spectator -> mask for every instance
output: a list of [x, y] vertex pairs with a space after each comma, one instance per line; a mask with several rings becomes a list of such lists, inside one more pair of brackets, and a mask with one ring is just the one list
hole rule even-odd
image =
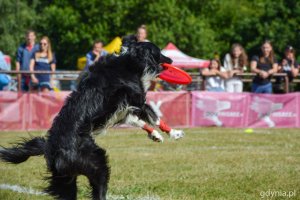
[[217, 59], [212, 59], [210, 64], [209, 68], [205, 68], [202, 70], [202, 74], [205, 78], [205, 89], [208, 91], [217, 92], [221, 92], [225, 91], [224, 80], [228, 78], [228, 74], [223, 67], [221, 67], [220, 61]]
[[[0, 91], [3, 90], [4, 87], [8, 85], [11, 79], [11, 77], [9, 75], [5, 74], [0, 74]], [[6, 71], [10, 70], [9, 69], [9, 67], [5, 60], [4, 55], [1, 50], [0, 53], [0, 72], [1, 70]]]
[[[291, 91], [292, 92], [294, 88], [292, 84], [291, 83], [295, 77], [299, 74], [299, 65], [296, 60], [295, 57], [295, 49], [291, 46], [287, 46], [284, 53], [284, 57], [280, 65], [279, 64], [278, 72], [281, 73], [286, 73], [289, 80], [289, 91]], [[282, 89], [283, 77], [278, 77], [276, 78], [276, 82], [274, 88], [274, 89], [276, 93], [282, 93], [285, 91]]]
[[138, 42], [149, 42], [149, 40], [147, 38], [147, 30], [146, 25], [142, 25], [138, 27], [137, 30], [136, 34], [128, 35], [129, 36], [124, 36], [122, 40], [122, 45], [123, 47], [127, 47], [131, 44], [129, 43]]
[[149, 40], [147, 38], [147, 32], [146, 25], [140, 25], [142, 26], [138, 27], [136, 35], [137, 41], [138, 42], [149, 42]]
[[[35, 44], [35, 42], [36, 36], [34, 31], [29, 29], [26, 33], [26, 43], [20, 45], [18, 48], [16, 56], [16, 71], [21, 71], [19, 70], [25, 71], [29, 71], [30, 60], [32, 56], [39, 48], [38, 44]], [[30, 79], [30, 75], [25, 74], [19, 75], [21, 74], [17, 75], [18, 85], [18, 90], [21, 91], [28, 91], [29, 89]]]
[[85, 71], [87, 71], [89, 66], [93, 64], [95, 62], [99, 60], [102, 56], [106, 56], [108, 53], [107, 51], [103, 49], [103, 43], [101, 41], [97, 40], [93, 43], [93, 50], [92, 50], [86, 54], [86, 64]]
[[[54, 53], [52, 52], [51, 45], [49, 38], [45, 35], [40, 41], [40, 47], [38, 51], [34, 53], [30, 61], [30, 71], [50, 71], [54, 72], [56, 68], [56, 59]], [[31, 74], [32, 87], [33, 91], [38, 89], [43, 92], [47, 92], [52, 89], [53, 83], [53, 75], [51, 75], [51, 79], [49, 74]]]
[[231, 52], [225, 55], [224, 62], [224, 69], [228, 72], [228, 76], [231, 78], [226, 79], [225, 83], [225, 87], [227, 92], [242, 92], [243, 90], [243, 83], [240, 77], [236, 76], [236, 74], [240, 74], [244, 72], [248, 63], [248, 58], [243, 47], [239, 44], [233, 44], [231, 48]]
[[271, 78], [272, 74], [276, 73], [278, 65], [275, 57], [274, 54], [272, 45], [270, 41], [265, 41], [261, 47], [261, 54], [258, 58], [258, 56], [254, 56], [252, 57], [250, 67], [251, 65], [251, 71], [257, 74], [254, 78], [252, 84], [252, 92], [257, 93], [272, 93], [272, 87]]

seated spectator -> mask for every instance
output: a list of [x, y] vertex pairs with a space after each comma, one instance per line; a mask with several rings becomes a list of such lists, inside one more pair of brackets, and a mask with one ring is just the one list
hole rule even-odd
[[[33, 54], [39, 49], [39, 45], [35, 43], [36, 36], [34, 31], [29, 29], [26, 33], [26, 43], [20, 45], [18, 48], [16, 55], [16, 71], [21, 71], [19, 70], [25, 71], [29, 71], [30, 60]], [[18, 76], [17, 74], [18, 86], [18, 90], [21, 91], [25, 92], [29, 90], [30, 80], [30, 75], [26, 74], [19, 74]]]
[[224, 80], [225, 79], [229, 78], [228, 74], [223, 67], [221, 67], [220, 61], [217, 59], [212, 59], [209, 67], [208, 68], [204, 68], [201, 73], [205, 78], [205, 90], [215, 92], [221, 92], [225, 91]]
[[[30, 61], [30, 71], [50, 71], [54, 72], [56, 68], [56, 59], [54, 53], [52, 52], [51, 45], [49, 38], [45, 35], [40, 41], [40, 47], [38, 51], [34, 53]], [[53, 85], [53, 75], [47, 74], [31, 74], [31, 85], [33, 90], [39, 90], [43, 92], [47, 92], [52, 89]]]
[[98, 40], [96, 40], [93, 44], [93, 49], [91, 51], [86, 54], [86, 62], [85, 71], [87, 71], [89, 66], [93, 64], [95, 62], [99, 60], [102, 56], [106, 56], [108, 53], [107, 51], [103, 49], [103, 42], [102, 42]]
[[241, 78], [235, 75], [244, 73], [244, 69], [248, 69], [246, 67], [248, 63], [248, 58], [243, 47], [239, 44], [233, 44], [231, 48], [231, 51], [225, 55], [224, 62], [224, 68], [228, 73], [229, 78], [225, 80], [225, 88], [227, 92], [243, 92], [243, 83]]
[[[295, 51], [293, 47], [291, 46], [287, 46], [284, 53], [284, 57], [282, 61], [279, 66], [278, 71], [280, 73], [286, 73], [289, 80], [289, 91], [292, 92], [294, 91], [294, 88], [292, 84], [293, 79], [298, 76], [300, 67], [296, 60]], [[284, 79], [283, 77], [278, 77], [276, 78], [276, 82], [274, 88], [274, 89], [276, 93], [284, 93], [283, 85]]]
[[[11, 80], [11, 77], [10, 76], [6, 74], [2, 74], [0, 73], [0, 91], [4, 89], [3, 88], [9, 84]], [[4, 55], [1, 50], [0, 53], [0, 71], [2, 70], [4, 71], [8, 71], [9, 69], [9, 67], [5, 60]]]
[[252, 84], [252, 92], [257, 93], [272, 93], [272, 87], [271, 78], [273, 74], [277, 72], [277, 68], [278, 66], [277, 61], [274, 54], [272, 45], [270, 41], [266, 41], [262, 44], [261, 49], [261, 55], [259, 56], [253, 56], [251, 60], [251, 64], [250, 64], [252, 72], [257, 74], [254, 78]]

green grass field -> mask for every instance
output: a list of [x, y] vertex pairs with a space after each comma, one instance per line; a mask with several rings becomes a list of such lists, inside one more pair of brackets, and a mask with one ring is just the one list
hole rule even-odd
[[[230, 200], [257, 199], [300, 199], [300, 129], [255, 129], [253, 133], [244, 133], [244, 129], [208, 128], [199, 128], [195, 129], [185, 129], [186, 137], [179, 141], [170, 140], [165, 135], [165, 142], [161, 144], [153, 142], [147, 138], [145, 132], [135, 129], [110, 129], [107, 135], [101, 135], [96, 138], [98, 144], [108, 151], [111, 168], [111, 177], [109, 185], [109, 199], [160, 200], [175, 200], [226, 199]], [[39, 191], [48, 184], [42, 178], [47, 175], [44, 158], [40, 157], [32, 157], [27, 162], [17, 165], [13, 165], [0, 162], [0, 184], [16, 185]], [[48, 196], [39, 196], [0, 189], [0, 200], [42, 200], [53, 199]], [[6, 146], [17, 141], [19, 137], [28, 137], [29, 133], [14, 133], [0, 132], [0, 145]], [[81, 176], [78, 181], [78, 199], [88, 199], [89, 190], [87, 180]], [[40, 135], [45, 133], [37, 132], [30, 135]], [[285, 196], [289, 193], [290, 197]]]

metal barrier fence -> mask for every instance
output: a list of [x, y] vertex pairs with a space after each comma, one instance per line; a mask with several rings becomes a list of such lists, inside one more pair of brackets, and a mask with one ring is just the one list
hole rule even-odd
[[[13, 71], [15, 70], [9, 71], [1, 71], [0, 69], [0, 73], [15, 75], [20, 74], [28, 74], [26, 75], [35, 74], [48, 74], [55, 75], [54, 79], [57, 80], [65, 81], [69, 81], [76, 80], [82, 71], [53, 71], [55, 72], [49, 71], [36, 71], [32, 72], [28, 71]], [[188, 73], [191, 75], [193, 83], [199, 86], [200, 90], [204, 88], [203, 79], [200, 73], [196, 72], [191, 72], [193, 73]], [[284, 90], [287, 94], [289, 91], [289, 81], [288, 77], [286, 73], [275, 73], [277, 74], [273, 74], [273, 77], [271, 81], [274, 82], [276, 77], [283, 77], [284, 79]], [[244, 73], [242, 74], [238, 74], [237, 76], [241, 77], [243, 82], [247, 83], [248, 82], [252, 82], [252, 78], [257, 75], [254, 73]], [[299, 83], [300, 83], [300, 74], [295, 80], [294, 78], [294, 82]]]

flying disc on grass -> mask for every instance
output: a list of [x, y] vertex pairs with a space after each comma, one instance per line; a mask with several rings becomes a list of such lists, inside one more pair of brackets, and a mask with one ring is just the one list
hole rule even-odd
[[164, 69], [165, 70], [160, 73], [159, 78], [160, 78], [168, 82], [178, 84], [187, 84], [191, 83], [192, 79], [190, 75], [184, 71], [172, 65], [167, 63], [163, 63], [162, 66]]

